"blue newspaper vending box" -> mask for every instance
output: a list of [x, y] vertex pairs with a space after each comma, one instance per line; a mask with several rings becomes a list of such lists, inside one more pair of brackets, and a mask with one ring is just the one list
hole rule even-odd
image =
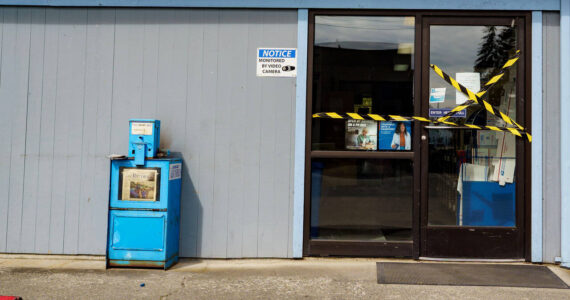
[[107, 265], [119, 267], [153, 267], [166, 269], [178, 261], [180, 213], [180, 198], [182, 161], [178, 158], [160, 158], [156, 157], [158, 147], [160, 130], [160, 120], [130, 120], [129, 156], [117, 158], [111, 160], [111, 172], [110, 205], [109, 209]]

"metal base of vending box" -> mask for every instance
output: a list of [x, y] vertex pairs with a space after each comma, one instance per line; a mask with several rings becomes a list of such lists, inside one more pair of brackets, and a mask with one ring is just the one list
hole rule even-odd
[[178, 262], [178, 254], [166, 261], [154, 261], [132, 260], [107, 260], [107, 267], [112, 267], [147, 268], [158, 268], [166, 270]]

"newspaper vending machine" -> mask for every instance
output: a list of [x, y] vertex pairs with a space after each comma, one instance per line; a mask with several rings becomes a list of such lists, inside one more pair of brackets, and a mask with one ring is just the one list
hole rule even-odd
[[166, 269], [178, 261], [179, 240], [180, 200], [182, 162], [180, 158], [157, 157], [160, 138], [160, 120], [132, 119], [129, 126], [129, 155], [111, 159], [111, 179], [108, 230], [107, 266], [120, 267], [153, 267]]

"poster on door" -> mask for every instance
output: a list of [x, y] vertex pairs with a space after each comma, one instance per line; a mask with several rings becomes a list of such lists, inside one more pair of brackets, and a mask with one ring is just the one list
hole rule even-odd
[[346, 120], [346, 128], [345, 139], [346, 149], [351, 150], [377, 150], [377, 122], [372, 120]]
[[394, 151], [411, 150], [411, 121], [386, 121], [384, 122], [379, 122], [379, 139], [378, 150], [389, 150]]

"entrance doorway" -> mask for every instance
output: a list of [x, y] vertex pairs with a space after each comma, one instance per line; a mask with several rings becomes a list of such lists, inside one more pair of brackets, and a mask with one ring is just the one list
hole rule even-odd
[[[421, 255], [431, 257], [504, 258], [524, 258], [524, 211], [525, 177], [524, 148], [526, 141], [509, 133], [490, 130], [460, 129], [442, 124], [436, 126], [424, 126], [422, 132], [422, 161], [426, 161], [427, 167], [422, 169], [422, 186], [421, 234], [422, 240]], [[484, 89], [492, 77], [500, 72], [502, 66], [525, 45], [524, 19], [515, 17], [471, 18], [437, 17], [424, 17], [422, 23], [422, 38], [425, 42], [422, 49], [422, 98], [429, 100], [422, 107], [424, 116], [454, 107], [468, 100], [428, 67], [432, 64], [440, 66], [474, 92]], [[506, 69], [499, 81], [490, 87], [483, 97], [488, 103], [519, 123], [525, 124], [524, 89], [524, 55], [516, 64]], [[454, 122], [486, 126], [504, 127], [508, 125], [501, 119], [491, 114], [482, 105], [475, 105], [466, 109], [462, 115], [454, 118]], [[440, 91], [445, 88], [443, 99], [435, 99], [433, 91]]]
[[[481, 16], [466, 14], [461, 16], [430, 12], [429, 17], [420, 13], [392, 12], [388, 13], [312, 11], [310, 15], [309, 40], [307, 143], [304, 255], [494, 258], [523, 258], [527, 252], [525, 230], [526, 195], [530, 195], [526, 162], [529, 158], [528, 142], [507, 133], [408, 121], [397, 116], [433, 118], [468, 100], [429, 68], [433, 63], [476, 92], [498, 71], [508, 58], [520, 50], [520, 58], [486, 94], [483, 98], [520, 124], [529, 124], [530, 101], [524, 101], [526, 78], [524, 73], [527, 44], [528, 15]], [[503, 127], [508, 125], [479, 106], [471, 106], [449, 120], [455, 123]]]

